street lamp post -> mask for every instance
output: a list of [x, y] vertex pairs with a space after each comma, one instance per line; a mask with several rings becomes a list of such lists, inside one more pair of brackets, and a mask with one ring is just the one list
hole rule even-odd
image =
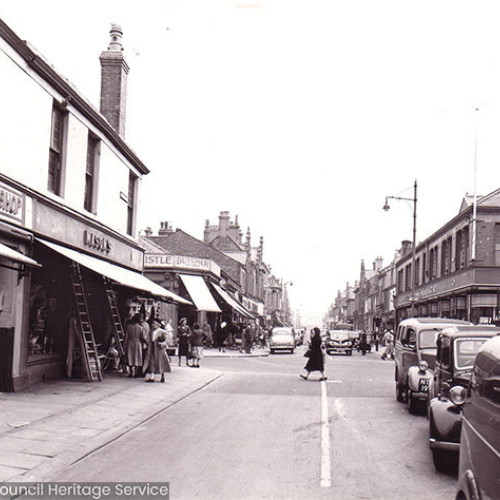
[[413, 204], [413, 237], [412, 260], [412, 270], [411, 277], [412, 275], [411, 286], [411, 315], [414, 316], [415, 300], [416, 272], [415, 266], [416, 254], [416, 230], [417, 208], [417, 181], [415, 179], [413, 189], [414, 187], [414, 194], [413, 198], [390, 196], [386, 197], [385, 202], [383, 209], [387, 212], [390, 208], [388, 201], [390, 199], [407, 201], [411, 201]]

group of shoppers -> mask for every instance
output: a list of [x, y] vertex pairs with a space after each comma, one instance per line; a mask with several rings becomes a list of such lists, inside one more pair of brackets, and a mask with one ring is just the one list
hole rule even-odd
[[165, 373], [171, 372], [170, 361], [167, 352], [167, 348], [173, 345], [173, 329], [169, 323], [169, 330], [161, 320], [157, 318], [152, 319], [148, 324], [141, 313], [136, 313], [126, 325], [124, 342], [125, 354], [129, 368], [129, 377], [138, 377], [141, 370], [145, 377], [146, 382], [154, 382], [156, 373], [160, 375], [160, 382], [165, 383]]

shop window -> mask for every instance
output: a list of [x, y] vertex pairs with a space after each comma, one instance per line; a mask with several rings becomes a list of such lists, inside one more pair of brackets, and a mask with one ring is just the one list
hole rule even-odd
[[32, 271], [29, 306], [29, 324], [28, 361], [33, 362], [48, 355], [62, 357], [66, 355], [69, 314], [71, 307], [71, 294], [67, 268], [61, 260], [49, 254], [46, 250], [35, 247], [34, 258], [44, 266]]
[[67, 114], [62, 111], [55, 102], [52, 111], [52, 119], [50, 141], [48, 177], [48, 190], [57, 195], [62, 195], [62, 189], [64, 169], [64, 151], [66, 132]]
[[95, 214], [97, 210], [96, 204], [98, 180], [98, 173], [100, 150], [100, 140], [90, 133], [88, 134], [86, 167], [85, 182], [84, 207], [86, 210]]

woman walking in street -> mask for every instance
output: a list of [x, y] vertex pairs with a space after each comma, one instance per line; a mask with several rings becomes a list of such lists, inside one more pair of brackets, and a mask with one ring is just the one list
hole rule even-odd
[[164, 374], [167, 372], [171, 372], [171, 368], [166, 350], [167, 344], [167, 332], [163, 329], [159, 319], [153, 319], [149, 336], [148, 347], [143, 369], [146, 373], [146, 382], [154, 382], [156, 373], [161, 374], [160, 382], [165, 383], [165, 378]]
[[311, 339], [309, 344], [309, 348], [307, 352], [309, 353], [308, 360], [306, 364], [305, 369], [307, 373], [306, 375], [301, 374], [300, 377], [307, 380], [311, 372], [315, 371], [319, 371], [321, 375], [320, 381], [326, 380], [327, 378], [324, 374], [324, 356], [321, 344], [321, 339], [320, 328], [314, 327], [311, 333]]
[[187, 318], [181, 318], [178, 329], [178, 336], [177, 340], [178, 344], [178, 350], [179, 366], [181, 366], [182, 356], [186, 356], [186, 366], [191, 366], [188, 362], [190, 351], [190, 346], [189, 339], [191, 334], [191, 330], [187, 324]]

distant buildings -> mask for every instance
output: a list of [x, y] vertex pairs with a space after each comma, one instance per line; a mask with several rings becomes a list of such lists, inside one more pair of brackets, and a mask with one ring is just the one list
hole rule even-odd
[[[474, 323], [495, 324], [500, 323], [500, 189], [478, 198], [475, 210], [470, 196], [464, 197], [458, 214], [433, 234], [417, 245], [415, 252], [415, 270], [412, 269], [413, 249], [410, 241], [404, 241], [391, 264], [384, 268], [378, 258], [371, 269], [367, 270], [362, 262], [359, 279], [354, 287], [339, 292], [328, 315], [328, 322], [350, 321], [358, 328], [373, 332], [382, 329], [392, 328], [401, 320], [412, 315], [465, 319]], [[346, 305], [354, 294], [354, 312], [349, 311]], [[412, 293], [412, 280], [415, 271], [415, 287]]]

